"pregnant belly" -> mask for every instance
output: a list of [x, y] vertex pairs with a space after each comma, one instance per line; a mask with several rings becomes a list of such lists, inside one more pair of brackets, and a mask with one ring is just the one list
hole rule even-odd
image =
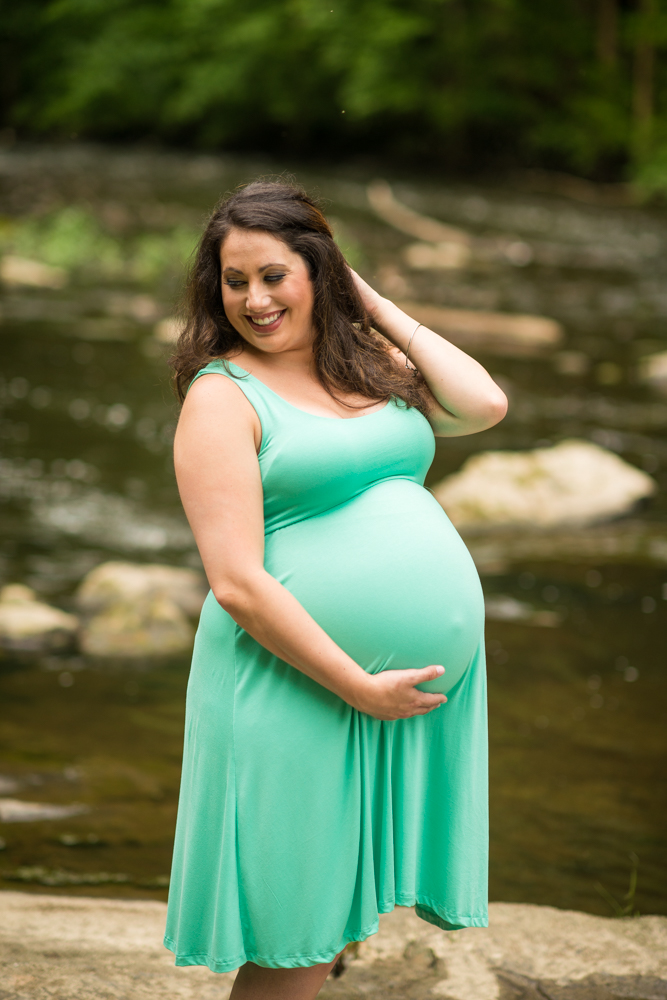
[[427, 690], [445, 693], [453, 688], [466, 671], [483, 633], [484, 613], [481, 585], [471, 556], [441, 507], [428, 491], [408, 480], [390, 480], [377, 484], [353, 500], [333, 510], [272, 533], [266, 539], [265, 568], [291, 592], [334, 641], [368, 672], [443, 664], [445, 675], [421, 686]]

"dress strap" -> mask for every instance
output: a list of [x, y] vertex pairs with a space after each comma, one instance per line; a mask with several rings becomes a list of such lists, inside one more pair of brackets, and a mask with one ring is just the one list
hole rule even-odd
[[188, 391], [197, 379], [204, 375], [213, 373], [217, 374], [221, 374], [237, 382], [244, 378], [248, 378], [248, 374], [229, 361], [222, 359], [217, 359], [210, 362], [196, 373], [188, 387]]
[[232, 362], [224, 359], [216, 359], [205, 366], [194, 376], [188, 390], [197, 379], [204, 375], [213, 374], [223, 375], [231, 380], [239, 387], [255, 410], [262, 428], [262, 451], [268, 442], [272, 429], [275, 425], [280, 407], [276, 405], [278, 398], [261, 382]]

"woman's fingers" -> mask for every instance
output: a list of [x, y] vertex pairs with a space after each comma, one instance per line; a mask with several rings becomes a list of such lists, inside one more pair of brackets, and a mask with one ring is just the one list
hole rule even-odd
[[375, 290], [351, 268], [349, 268], [355, 285], [365, 307], [372, 317], [377, 309], [381, 298]]
[[415, 683], [421, 683], [425, 681], [435, 679], [445, 673], [445, 668], [441, 665], [428, 665], [430, 666], [413, 671], [419, 675], [419, 680]]
[[430, 713], [448, 700], [443, 694], [419, 691], [416, 685], [443, 675], [445, 671], [441, 665], [431, 665], [424, 668], [381, 672], [372, 676], [372, 686], [374, 690], [370, 699], [361, 709], [377, 718], [388, 721], [407, 718]]

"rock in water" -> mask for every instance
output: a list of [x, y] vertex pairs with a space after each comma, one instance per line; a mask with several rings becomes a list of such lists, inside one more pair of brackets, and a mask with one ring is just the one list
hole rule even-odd
[[41, 262], [7, 254], [0, 261], [0, 279], [9, 286], [22, 285], [60, 289], [66, 285], [68, 280], [68, 274], [63, 268], [50, 266]]
[[183, 331], [184, 325], [178, 317], [169, 317], [163, 319], [154, 326], [153, 331], [153, 336], [158, 342], [171, 345], [176, 343], [180, 335]]
[[32, 822], [61, 819], [79, 815], [88, 811], [88, 807], [82, 804], [62, 805], [47, 803], [37, 803], [7, 798], [0, 798], [0, 822], [5, 823]]
[[79, 628], [79, 620], [74, 616], [39, 601], [36, 594], [31, 588], [18, 584], [4, 586], [0, 592], [0, 646], [11, 651], [43, 653], [60, 650], [68, 647], [72, 642]]
[[172, 656], [186, 652], [191, 648], [194, 636], [194, 629], [178, 606], [165, 598], [145, 596], [135, 601], [119, 601], [87, 621], [82, 629], [81, 640], [81, 651], [91, 656], [104, 657], [141, 658], [153, 656]]
[[640, 359], [639, 373], [641, 381], [647, 383], [661, 392], [667, 395], [667, 351], [663, 351]]
[[104, 657], [140, 658], [157, 655], [177, 655], [189, 651], [195, 631], [188, 619], [197, 617], [206, 594], [205, 580], [201, 574], [191, 570], [171, 566], [109, 562], [97, 567], [86, 576], [77, 593], [77, 602], [85, 618], [81, 639], [82, 651], [90, 655]]
[[546, 529], [564, 525], [585, 526], [627, 513], [636, 502], [653, 494], [658, 487], [652, 478], [604, 448], [585, 441], [567, 440], [555, 446], [523, 452], [486, 452], [469, 458], [460, 471], [444, 480], [433, 489], [434, 494], [458, 528], [471, 530], [504, 526], [529, 526]]
[[193, 618], [198, 616], [207, 592], [207, 586], [203, 574], [194, 570], [158, 564], [140, 564], [113, 561], [101, 564], [86, 575], [77, 592], [77, 603], [84, 613], [96, 613], [106, 609], [120, 600], [133, 600], [147, 595], [164, 597], [178, 606], [185, 615]]

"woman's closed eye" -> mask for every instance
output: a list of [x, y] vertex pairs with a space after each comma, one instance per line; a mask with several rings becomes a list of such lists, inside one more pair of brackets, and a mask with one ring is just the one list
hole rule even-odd
[[[231, 288], [239, 288], [247, 283], [244, 279], [236, 278], [225, 278], [224, 283]], [[285, 273], [278, 273], [276, 274], [266, 275], [263, 280], [268, 283], [277, 283], [285, 277]]]

